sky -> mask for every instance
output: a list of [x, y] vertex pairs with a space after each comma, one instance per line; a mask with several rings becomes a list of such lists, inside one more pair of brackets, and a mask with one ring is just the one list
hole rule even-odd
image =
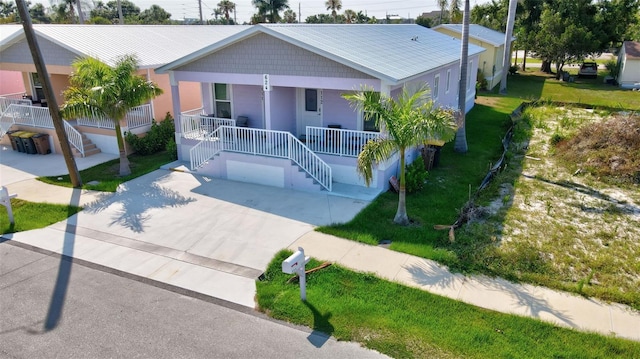
[[[337, 13], [341, 13], [348, 8], [357, 12], [362, 11], [369, 16], [384, 19], [387, 14], [405, 18], [415, 18], [424, 12], [438, 10], [437, 0], [368, 0], [342, 0], [342, 9]], [[199, 18], [198, 0], [130, 0], [143, 11], [155, 4], [160, 6], [173, 15], [171, 19]], [[325, 0], [289, 0], [289, 6], [296, 14], [300, 14], [303, 22], [306, 17], [322, 13], [328, 14], [331, 12], [326, 9]], [[237, 15], [237, 22], [241, 24], [249, 21], [252, 15], [256, 12], [256, 8], [252, 6], [251, 0], [231, 0], [236, 3]], [[204, 19], [212, 19], [214, 10], [220, 0], [202, 0], [202, 14]], [[485, 3], [490, 0], [470, 0], [470, 6]], [[36, 0], [48, 6], [48, 0]], [[110, 0], [101, 0], [105, 3]]]

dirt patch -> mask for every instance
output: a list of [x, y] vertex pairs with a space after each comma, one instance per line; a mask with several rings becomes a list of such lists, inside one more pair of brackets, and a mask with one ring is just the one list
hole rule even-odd
[[[623, 137], [628, 132], [639, 128], [621, 121], [620, 117], [594, 111], [547, 106], [526, 109], [522, 122], [531, 128], [521, 130], [531, 135], [526, 147], [514, 147], [515, 153], [510, 165], [513, 187], [503, 184], [499, 189], [499, 195], [487, 207], [488, 211], [495, 214], [486, 221], [499, 230], [499, 250], [502, 256], [518, 256], [533, 249], [551, 271], [542, 273], [534, 270], [520, 272], [517, 276], [533, 278], [538, 282], [554, 287], [631, 305], [640, 308], [640, 223], [640, 186], [636, 183], [614, 183], [602, 180], [602, 175], [577, 168], [584, 168], [583, 163], [594, 163], [602, 150], [614, 153], [611, 149], [603, 150], [607, 144], [614, 144], [621, 148], [630, 146]], [[556, 135], [563, 136], [567, 153], [580, 154], [584, 159], [563, 159], [553, 142]], [[613, 156], [620, 156], [618, 172], [640, 156], [640, 150], [636, 149], [635, 155], [621, 153]], [[611, 160], [599, 160], [601, 167], [611, 168]], [[633, 137], [630, 143], [637, 144], [639, 138]], [[574, 142], [569, 141], [575, 136], [581, 140]], [[635, 171], [640, 169], [636, 163]]]

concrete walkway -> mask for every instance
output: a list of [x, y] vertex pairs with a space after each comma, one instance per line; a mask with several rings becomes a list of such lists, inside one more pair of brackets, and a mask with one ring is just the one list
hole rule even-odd
[[[85, 210], [63, 221], [43, 229], [2, 235], [4, 239], [23, 246], [39, 248], [103, 266], [138, 277], [150, 283], [157, 282], [253, 308], [256, 278], [260, 275], [275, 252], [282, 248], [304, 248], [308, 255], [323, 260], [328, 260], [358, 271], [373, 272], [380, 277], [492, 310], [536, 318], [562, 326], [608, 334], [640, 341], [640, 313], [618, 304], [611, 305], [541, 287], [515, 284], [503, 280], [479, 276], [467, 277], [449, 272], [432, 261], [382, 248], [353, 242], [312, 231], [315, 226], [336, 222], [348, 221], [366, 205], [367, 201], [327, 195], [319, 195], [211, 179], [191, 174], [160, 170], [127, 183], [114, 195], [50, 186], [29, 178], [8, 184], [8, 188], [20, 198], [32, 201], [83, 205]], [[3, 186], [5, 169], [3, 156], [1, 169]]]

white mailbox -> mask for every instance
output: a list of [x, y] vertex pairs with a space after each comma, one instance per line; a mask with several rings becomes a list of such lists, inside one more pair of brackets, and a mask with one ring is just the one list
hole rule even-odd
[[300, 294], [302, 301], [306, 300], [306, 274], [305, 265], [309, 262], [310, 258], [305, 256], [303, 247], [299, 247], [298, 250], [282, 262], [282, 272], [289, 274], [298, 274], [299, 278], [300, 286]]
[[304, 251], [300, 249], [294, 253], [282, 262], [282, 270], [284, 273], [291, 274], [297, 273], [299, 268], [304, 266], [308, 260], [309, 257], [305, 258]]

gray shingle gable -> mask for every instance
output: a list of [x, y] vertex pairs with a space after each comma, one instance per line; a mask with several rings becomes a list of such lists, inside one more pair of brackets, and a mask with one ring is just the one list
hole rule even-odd
[[374, 78], [369, 75], [284, 41], [262, 33], [258, 33], [254, 35], [211, 54], [179, 67], [174, 70], [179, 71], [262, 74], [323, 77], [354, 78]]

